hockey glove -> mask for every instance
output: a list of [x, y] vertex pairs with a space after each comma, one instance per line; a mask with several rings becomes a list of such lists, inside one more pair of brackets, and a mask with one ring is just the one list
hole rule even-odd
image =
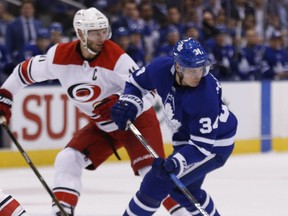
[[165, 160], [161, 158], [158, 158], [154, 159], [152, 166], [152, 170], [157, 177], [163, 180], [167, 180], [170, 179], [169, 173], [173, 173], [178, 177], [182, 174], [187, 167], [187, 164], [185, 159], [180, 153], [176, 153], [176, 154], [171, 155]]
[[143, 108], [143, 104], [142, 99], [136, 96], [132, 95], [125, 95], [125, 94], [120, 97], [118, 101], [111, 109], [111, 115], [112, 119], [116, 124], [120, 130], [125, 130], [127, 127], [127, 123], [129, 119], [132, 122], [134, 122], [136, 117], [142, 112]]
[[[11, 109], [13, 102], [13, 97], [11, 93], [7, 90], [5, 89], [0, 89], [0, 116], [4, 117], [6, 121], [7, 124], [9, 124], [11, 115]], [[2, 121], [1, 123], [3, 123]]]
[[92, 106], [94, 107], [93, 114], [95, 114], [95, 120], [96, 122], [107, 121], [111, 120], [110, 112], [111, 108], [116, 102], [119, 98], [119, 95], [115, 94], [112, 95], [106, 98], [99, 102], [97, 102]]

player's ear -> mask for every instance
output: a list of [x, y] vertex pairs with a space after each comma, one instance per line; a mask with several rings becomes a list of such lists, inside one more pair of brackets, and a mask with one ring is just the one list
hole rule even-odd
[[78, 35], [80, 37], [81, 41], [83, 41], [84, 43], [85, 39], [85, 38], [82, 31], [79, 29], [77, 29]]
[[178, 62], [175, 62], [175, 69], [178, 71], [180, 71], [180, 66]]

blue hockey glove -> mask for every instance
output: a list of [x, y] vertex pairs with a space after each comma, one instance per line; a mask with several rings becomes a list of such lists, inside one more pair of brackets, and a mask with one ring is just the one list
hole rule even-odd
[[154, 159], [152, 166], [152, 170], [157, 177], [163, 180], [169, 180], [170, 178], [169, 173], [173, 173], [177, 176], [181, 175], [187, 166], [187, 164], [185, 158], [179, 153], [177, 153], [170, 156], [165, 160], [161, 158], [158, 158]]
[[142, 112], [143, 108], [143, 104], [142, 99], [136, 96], [132, 95], [122, 95], [119, 99], [117, 103], [111, 108], [111, 117], [112, 119], [116, 124], [120, 130], [125, 130], [127, 127], [127, 123], [129, 119], [132, 122], [134, 122], [136, 117]]

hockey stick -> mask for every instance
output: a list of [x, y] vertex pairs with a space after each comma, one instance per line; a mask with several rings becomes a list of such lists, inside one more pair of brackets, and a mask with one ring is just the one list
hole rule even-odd
[[[209, 215], [206, 211], [196, 199], [185, 186], [177, 177], [174, 173], [169, 173], [170, 176], [172, 180], [176, 185], [182, 192], [186, 197], [198, 210], [203, 216], [209, 216]], [[143, 136], [140, 132], [134, 125], [134, 124], [129, 121], [128, 122], [128, 127], [131, 131], [146, 149], [154, 158], [159, 158], [158, 154], [154, 151], [154, 149], [150, 146], [148, 142]]]
[[40, 181], [55, 203], [59, 209], [61, 213], [61, 216], [68, 216], [68, 215], [65, 211], [60, 203], [47, 184], [35, 166], [25, 151], [19, 143], [13, 134], [10, 130], [6, 123], [6, 119], [2, 116], [0, 116], [0, 123], [4, 129], [5, 129], [9, 136], [17, 147], [21, 154], [24, 158], [25, 160], [32, 169]]

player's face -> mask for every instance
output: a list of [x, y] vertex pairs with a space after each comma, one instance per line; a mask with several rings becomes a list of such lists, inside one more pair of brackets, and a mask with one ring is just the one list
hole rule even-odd
[[204, 72], [204, 67], [194, 68], [188, 68], [182, 67], [182, 71], [181, 72], [183, 75], [182, 84], [188, 86], [192, 87], [196, 87], [198, 86], [200, 81], [203, 76]]
[[93, 51], [97, 53], [101, 51], [102, 47], [102, 46], [104, 42], [107, 38], [108, 34], [108, 30], [107, 28], [103, 28], [105, 29], [93, 30], [88, 31], [87, 40], [87, 47]]

